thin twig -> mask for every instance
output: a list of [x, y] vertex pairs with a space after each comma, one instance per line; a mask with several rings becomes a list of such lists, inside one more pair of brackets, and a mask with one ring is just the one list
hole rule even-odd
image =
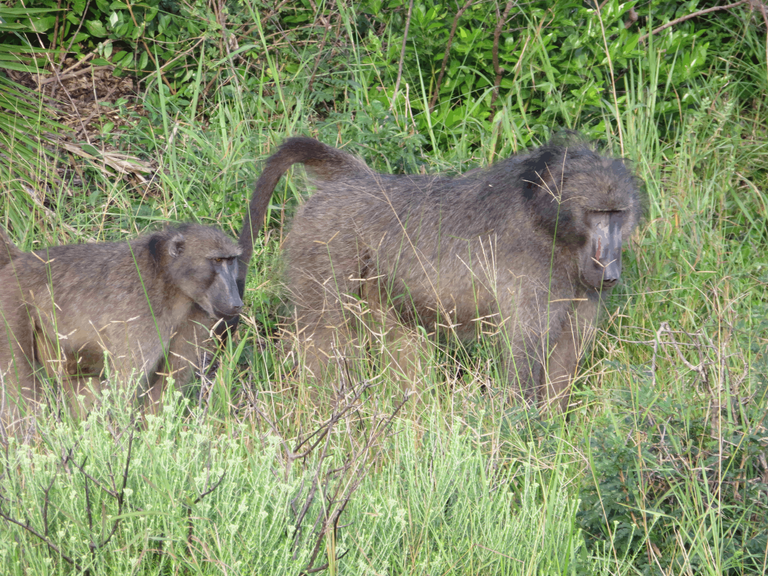
[[[325, 489], [329, 486], [333, 477], [340, 474], [343, 478], [349, 478], [349, 482], [345, 486], [341, 478], [336, 484], [333, 494], [325, 497], [328, 503], [323, 509], [318, 519], [323, 521], [307, 565], [302, 574], [312, 574], [326, 568], [329, 563], [315, 568], [314, 563], [318, 556], [325, 537], [332, 530], [334, 534], [338, 529], [338, 521], [354, 493], [358, 489], [370, 468], [370, 453], [379, 440], [389, 429], [394, 418], [410, 397], [406, 394], [389, 416], [382, 420], [375, 416], [367, 439], [361, 448], [346, 459], [343, 465], [326, 473], [325, 482]], [[347, 412], [349, 407], [356, 405], [357, 400], [364, 389], [368, 388], [369, 382], [357, 388], [357, 394], [353, 391], [354, 399], [346, 404], [342, 411]], [[346, 553], [346, 551], [335, 558], [339, 561]], [[307, 505], [311, 503], [307, 498]]]
[[330, 34], [331, 26], [329, 17], [319, 16], [319, 20], [325, 32], [317, 49], [317, 55], [308, 85], [308, 92], [311, 93], [313, 89], [313, 86], [318, 69], [323, 59], [323, 51], [327, 42], [328, 38]]
[[[144, 47], [149, 59], [151, 59], [156, 71], [161, 79], [166, 85], [172, 95], [176, 95], [176, 91], [167, 79], [162, 73], [162, 69], [143, 37], [141, 39], [141, 43]], [[140, 28], [135, 16], [132, 10], [131, 2], [126, 3], [126, 4], [133, 23], [136, 28]]]
[[217, 482], [208, 489], [203, 492], [190, 504], [182, 504], [186, 508], [188, 528], [187, 541], [188, 550], [192, 551], [193, 527], [193, 520], [191, 515], [192, 507], [200, 502], [208, 495], [215, 491], [222, 483], [226, 475], [227, 471], [225, 469]]
[[392, 111], [394, 107], [401, 80], [404, 61], [406, 45], [413, 7], [413, 0], [410, 0], [404, 33], [398, 70], [393, 96], [390, 107], [390, 111]]
[[433, 110], [439, 96], [439, 91], [443, 78], [449, 57], [450, 50], [452, 43], [458, 24], [459, 20], [465, 11], [470, 7], [474, 0], [467, 0], [463, 7], [459, 9], [454, 18], [445, 49], [440, 71], [433, 93], [429, 106], [429, 112]]
[[[643, 42], [650, 36], [658, 33], [670, 27], [683, 22], [692, 18], [716, 11], [727, 10], [740, 6], [749, 2], [751, 0], [740, 0], [740, 1], [724, 6], [717, 6], [701, 10], [681, 17], [671, 21], [655, 29], [651, 32], [640, 37], [639, 42]], [[765, 10], [764, 5], [762, 10]]]
[[619, 136], [621, 156], [625, 155], [624, 141], [622, 123], [618, 121], [620, 117], [614, 70], [611, 57], [604, 25], [602, 18], [602, 14], [600, 9], [597, 10], [598, 19], [600, 24], [605, 53], [609, 69], [612, 90], [611, 91], [613, 98]]
[[51, 479], [50, 483], [44, 491], [44, 502], [42, 514], [42, 518], [44, 533], [46, 537], [49, 535], [48, 512], [50, 501], [49, 495], [52, 488], [56, 479], [56, 475], [54, 474]]
[[12, 524], [14, 524], [20, 527], [24, 530], [35, 536], [40, 540], [51, 550], [58, 556], [77, 569], [75, 570], [81, 571], [82, 569], [78, 562], [66, 554], [58, 547], [46, 537], [38, 532], [29, 525], [16, 520], [8, 515], [0, 508], [0, 517]]
[[490, 111], [491, 120], [495, 113], [494, 105], [499, 93], [503, 70], [499, 64], [499, 42], [502, 29], [512, 8], [516, 2], [513, 0], [507, 2], [504, 13], [500, 17], [497, 23], [494, 33], [493, 52], [492, 50], [493, 65], [496, 76], [494, 85], [494, 89], [491, 96]]

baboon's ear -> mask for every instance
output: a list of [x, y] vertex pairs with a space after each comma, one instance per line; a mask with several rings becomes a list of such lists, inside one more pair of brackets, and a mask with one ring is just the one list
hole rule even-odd
[[168, 253], [173, 259], [179, 256], [183, 253], [185, 244], [185, 239], [183, 235], [179, 233], [175, 233], [167, 242], [167, 247]]
[[156, 233], [151, 236], [148, 243], [149, 253], [152, 260], [159, 265], [166, 260], [166, 257], [175, 258], [183, 253], [185, 245], [185, 238], [183, 234], [177, 231], [172, 230]]
[[562, 154], [555, 150], [544, 149], [524, 160], [521, 176], [522, 190], [525, 200], [537, 204], [548, 204], [553, 200], [559, 200], [560, 192], [564, 183], [564, 176], [562, 168], [563, 158]]
[[562, 191], [566, 183], [566, 179], [563, 169], [563, 155], [557, 150], [543, 149], [524, 161], [521, 177], [521, 190], [523, 199], [535, 215], [538, 224], [551, 233], [560, 236], [563, 231], [563, 225], [568, 223], [570, 216], [570, 207], [562, 202]]

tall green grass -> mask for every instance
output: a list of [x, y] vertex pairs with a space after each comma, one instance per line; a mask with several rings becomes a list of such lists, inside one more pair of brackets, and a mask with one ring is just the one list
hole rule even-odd
[[[587, 101], [559, 105], [568, 124], [598, 137], [608, 153], [626, 155], [646, 184], [647, 215], [626, 248], [623, 282], [613, 293], [596, 342], [576, 382], [569, 415], [545, 417], [505, 404], [491, 346], [441, 345], [426, 353], [423, 398], [396, 411], [403, 394], [398, 383], [381, 375], [382, 355], [366, 358], [359, 370], [366, 393], [329, 428], [341, 408], [308, 403], [311, 383], [297, 377], [279, 339], [291, 328], [282, 285], [280, 244], [290, 228], [290, 215], [307, 192], [298, 170], [279, 183], [250, 271], [241, 326], [214, 379], [187, 393], [186, 402], [172, 393], [162, 415], [141, 417], [116, 392], [83, 423], [48, 414], [33, 444], [10, 443], [0, 457], [0, 573], [297, 573], [325, 565], [329, 574], [758, 574], [768, 571], [768, 487], [766, 387], [768, 380], [768, 134], [764, 38], [745, 27], [730, 53], [711, 55], [708, 73], [676, 94], [666, 54], [647, 44], [647, 66], [632, 68], [601, 96], [600, 116], [582, 117]], [[456, 109], [468, 137], [435, 123], [422, 133], [414, 128], [413, 111], [424, 108], [431, 92], [422, 78], [402, 86], [390, 109], [369, 97], [387, 77], [372, 72], [373, 55], [352, 35], [350, 13], [344, 41], [352, 48], [347, 70], [336, 71], [333, 81], [349, 83], [346, 100], [318, 115], [308, 87], [312, 61], [290, 73], [270, 63], [269, 91], [252, 93], [232, 81], [216, 88], [212, 97], [198, 83], [192, 108], [179, 107], [159, 82], [149, 82], [148, 113], [113, 141], [133, 155], [148, 150], [157, 164], [154, 180], [145, 188], [85, 166], [85, 186], [70, 175], [50, 187], [48, 212], [33, 202], [23, 188], [4, 186], [0, 217], [24, 248], [69, 241], [116, 239], [176, 220], [201, 221], [237, 233], [260, 163], [286, 135], [308, 134], [363, 155], [372, 166], [384, 171], [465, 171], [541, 140], [534, 118], [521, 117], [516, 98], [500, 103], [492, 124], [472, 116], [471, 94]], [[537, 70], [548, 51], [541, 34], [532, 34], [520, 68]], [[328, 431], [323, 441], [301, 458], [311, 431]], [[321, 525], [343, 505], [334, 528], [320, 538]], [[259, 46], [270, 59], [275, 55], [263, 34]]]

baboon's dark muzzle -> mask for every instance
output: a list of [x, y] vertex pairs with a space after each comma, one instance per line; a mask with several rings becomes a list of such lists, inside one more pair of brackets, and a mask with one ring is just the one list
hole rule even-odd
[[598, 268], [602, 270], [602, 287], [610, 288], [616, 285], [621, 275], [621, 259], [623, 214], [619, 212], [601, 212], [594, 215], [594, 230], [592, 238], [592, 249], [593, 261]]
[[212, 286], [212, 292], [215, 296], [212, 298], [211, 303], [216, 317], [228, 319], [238, 315], [243, 307], [243, 302], [240, 295], [236, 280], [237, 272], [237, 266], [236, 262], [232, 265], [221, 265]]

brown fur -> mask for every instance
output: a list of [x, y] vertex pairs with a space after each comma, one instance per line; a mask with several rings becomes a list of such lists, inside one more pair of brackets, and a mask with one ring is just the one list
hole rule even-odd
[[237, 284], [242, 298], [249, 264], [253, 254], [253, 242], [264, 219], [271, 197], [278, 182], [284, 173], [295, 163], [303, 163], [307, 166], [317, 170], [319, 174], [325, 174], [324, 170], [330, 170], [326, 175], [326, 179], [331, 179], [337, 170], [342, 170], [348, 158], [355, 163], [365, 168], [365, 163], [329, 146], [311, 147], [304, 150], [299, 147], [295, 147], [289, 151], [283, 151], [284, 144], [279, 152], [269, 157], [255, 186], [243, 224], [238, 243], [242, 252], [239, 258], [238, 277]]
[[[638, 183], [622, 160], [600, 156], [579, 139], [568, 134], [544, 146], [458, 177], [378, 174], [354, 156], [308, 138], [289, 138], [270, 159], [256, 189], [266, 198], [281, 175], [292, 163], [304, 163], [317, 190], [296, 215], [285, 247], [288, 261], [287, 283], [296, 307], [298, 330], [310, 370], [322, 374], [334, 346], [351, 355], [360, 344], [358, 315], [350, 313], [364, 299], [392, 340], [401, 340], [402, 326], [446, 327], [463, 340], [477, 339], [479, 319], [500, 329], [507, 376], [516, 397], [567, 407], [571, 382], [586, 345], [591, 338], [601, 298], [619, 279], [621, 242], [633, 231], [641, 212]], [[403, 360], [412, 361], [409, 344], [401, 344]]]
[[166, 375], [172, 375], [180, 385], [188, 381], [198, 360], [200, 349], [217, 319], [230, 317], [238, 313], [242, 304], [235, 283], [240, 249], [223, 232], [204, 226], [188, 224], [158, 232], [127, 242], [58, 246], [27, 253], [19, 251], [4, 233], [0, 233], [0, 253], [10, 256], [0, 261], [0, 350], [0, 371], [5, 383], [5, 407], [0, 414], [7, 423], [17, 417], [20, 397], [34, 404], [42, 400], [42, 389], [36, 366], [41, 364], [47, 375], [61, 377], [72, 393], [85, 393], [87, 378], [93, 378], [96, 383], [107, 375], [103, 359], [107, 353], [111, 378], [123, 382], [133, 376], [140, 378], [153, 405], [159, 402]]

